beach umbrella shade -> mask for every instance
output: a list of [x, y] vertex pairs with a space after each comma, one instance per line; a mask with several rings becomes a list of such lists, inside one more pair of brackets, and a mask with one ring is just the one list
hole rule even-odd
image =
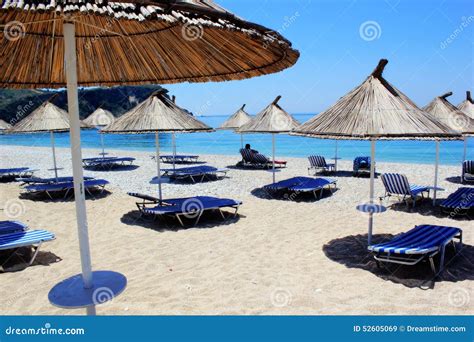
[[102, 133], [121, 134], [132, 134], [155, 133], [157, 173], [157, 178], [159, 193], [159, 199], [162, 200], [160, 156], [159, 133], [182, 132], [188, 133], [195, 132], [211, 132], [212, 128], [198, 120], [187, 111], [178, 106], [166, 95], [167, 91], [163, 89], [155, 92], [147, 99], [123, 115], [109, 126], [101, 131]]
[[0, 131], [11, 129], [12, 126], [8, 123], [3, 120], [0, 119]]
[[[114, 115], [109, 111], [99, 107], [85, 119], [81, 122], [90, 127], [94, 127], [103, 128], [107, 127], [115, 121]], [[100, 134], [100, 138], [102, 151], [101, 154], [104, 158], [107, 153], [105, 151], [104, 139], [102, 134]]]
[[376, 140], [414, 139], [419, 140], [460, 139], [459, 135], [431, 115], [418, 108], [407, 96], [385, 80], [382, 73], [389, 60], [382, 59], [374, 70], [363, 83], [338, 100], [334, 105], [294, 130], [292, 134], [296, 135], [326, 139], [357, 140], [370, 140], [371, 144], [370, 203], [357, 207], [369, 213], [368, 240], [369, 245], [371, 244], [373, 223], [373, 214], [378, 210], [385, 210], [380, 206], [376, 206], [374, 200], [375, 156]]
[[[244, 109], [246, 105], [244, 104], [241, 108], [225, 121], [219, 128], [219, 129], [224, 130], [236, 130], [238, 129], [252, 120], [252, 118]], [[241, 138], [241, 148], [243, 148], [243, 135], [242, 133], [240, 134]]]
[[465, 100], [458, 105], [457, 107], [466, 114], [472, 119], [474, 119], [474, 101], [471, 96], [471, 92], [470, 91], [466, 91], [466, 100]]
[[237, 133], [267, 133], [272, 134], [272, 164], [273, 184], [276, 180], [275, 171], [275, 134], [281, 134], [288, 133], [301, 124], [278, 105], [278, 101], [282, 98], [278, 95], [275, 100], [249, 122], [236, 130]]
[[56, 180], [58, 178], [58, 170], [56, 158], [54, 132], [67, 132], [70, 128], [69, 117], [67, 112], [53, 104], [50, 99], [42, 104], [25, 118], [12, 127], [8, 132], [11, 133], [45, 133], [49, 132], [50, 134], [53, 162], [53, 168]]
[[[83, 177], [77, 86], [106, 86], [221, 81], [243, 79], [278, 72], [293, 65], [299, 57], [299, 52], [293, 49], [290, 42], [277, 32], [239, 18], [209, 0], [194, 0], [179, 2], [161, 0], [139, 1], [134, 0], [109, 2], [100, 0], [25, 0], [21, 1], [2, 1], [0, 8], [0, 88], [67, 88], [68, 104], [71, 127], [71, 148], [78, 229], [81, 256], [82, 274], [71, 278], [61, 283], [69, 296], [67, 302], [55, 286], [49, 298], [57, 305], [87, 307], [89, 315], [94, 313], [97, 296], [93, 296], [95, 290], [101, 287], [112, 289], [114, 295], [121, 292], [126, 285], [126, 278], [115, 272], [92, 272], [88, 233]], [[114, 296], [101, 296], [102, 301]]]
[[447, 98], [453, 94], [451, 91], [445, 94], [435, 98], [427, 105], [423, 109], [434, 116], [453, 130], [462, 134], [464, 138], [464, 143], [463, 162], [466, 158], [467, 148], [467, 137], [474, 135], [474, 120], [467, 113], [453, 105]]

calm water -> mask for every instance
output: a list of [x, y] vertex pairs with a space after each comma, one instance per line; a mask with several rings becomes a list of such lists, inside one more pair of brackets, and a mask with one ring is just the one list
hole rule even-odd
[[[217, 154], [228, 155], [237, 154], [240, 147], [240, 135], [236, 134], [231, 131], [218, 131], [211, 133], [177, 134], [177, 152], [183, 152], [201, 154]], [[434, 162], [435, 156], [435, 143], [428, 141], [379, 141], [377, 145], [377, 160], [391, 162], [423, 163], [430, 164]], [[276, 142], [276, 156], [281, 157], [305, 157], [311, 154], [320, 154], [329, 158], [335, 155], [335, 141], [283, 135], [278, 135]], [[107, 150], [117, 149], [143, 151], [155, 151], [154, 134], [144, 134], [142, 135], [105, 135], [104, 139]], [[0, 135], [0, 145], [45, 146], [50, 147], [50, 134], [26, 134], [24, 135]], [[338, 141], [339, 156], [343, 159], [351, 160], [358, 155], [370, 155], [370, 143], [365, 141]], [[441, 143], [440, 156], [442, 164], [459, 165], [462, 159], [463, 147], [463, 142], [459, 141]], [[271, 134], [250, 134], [244, 136], [244, 143], [250, 143], [252, 147], [265, 154], [271, 155]], [[83, 148], [100, 148], [100, 138], [96, 130], [83, 130], [81, 134]], [[228, 118], [220, 115], [210, 117], [200, 117], [198, 118], [212, 127], [217, 127]], [[69, 133], [59, 133], [55, 135], [56, 146], [63, 147], [69, 147]], [[171, 151], [171, 136], [167, 134], [161, 134], [160, 143], [163, 151]], [[474, 137], [469, 140], [468, 153], [468, 159], [474, 159]], [[313, 115], [299, 114], [294, 116], [301, 122], [307, 121]]]

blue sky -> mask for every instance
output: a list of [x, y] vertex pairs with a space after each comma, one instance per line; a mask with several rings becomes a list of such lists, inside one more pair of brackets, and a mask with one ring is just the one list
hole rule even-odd
[[[389, 62], [384, 74], [389, 81], [409, 96], [420, 106], [424, 106], [434, 97], [449, 91], [455, 92], [450, 99], [455, 104], [463, 101], [467, 89], [474, 90], [474, 1], [469, 0], [260, 0], [219, 0], [218, 3], [240, 17], [280, 31], [302, 55], [294, 67], [275, 74], [246, 80], [220, 83], [165, 85], [177, 98], [178, 104], [200, 115], [230, 115], [245, 102], [250, 113], [256, 113], [262, 109], [278, 95], [282, 95], [281, 105], [288, 111], [294, 113], [317, 113], [327, 108], [339, 98], [363, 81], [376, 65], [380, 58], [387, 58]], [[361, 33], [363, 27], [368, 27], [367, 33]]]

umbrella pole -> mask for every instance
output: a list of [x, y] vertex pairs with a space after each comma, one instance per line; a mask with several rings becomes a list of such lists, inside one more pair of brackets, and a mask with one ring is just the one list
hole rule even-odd
[[436, 148], [435, 167], [435, 174], [433, 192], [433, 205], [435, 205], [437, 197], [438, 180], [439, 166], [439, 157], [440, 145], [440, 141], [438, 140], [436, 140]]
[[240, 138], [241, 142], [241, 148], [242, 150], [244, 146], [243, 145], [243, 133], [241, 133], [240, 136], [241, 140]]
[[[73, 168], [74, 189], [77, 221], [81, 260], [83, 285], [85, 289], [91, 289], [93, 286], [93, 278], [91, 260], [88, 231], [83, 175], [79, 116], [77, 78], [77, 67], [75, 33], [75, 24], [70, 22], [64, 22], [64, 29], [65, 57], [65, 65], [67, 81], [67, 88], [68, 108], [70, 119], [71, 151]], [[87, 315], [95, 315], [95, 306], [87, 306]]]
[[55, 176], [56, 182], [58, 181], [57, 165], [56, 160], [55, 145], [54, 132], [52, 131], [50, 132], [51, 142], [53, 158], [53, 164]]
[[159, 134], [157, 131], [155, 134], [156, 151], [157, 171], [158, 188], [159, 194], [159, 200], [162, 201], [162, 193], [161, 176], [160, 157], [160, 151], [159, 138]]
[[[374, 204], [375, 188], [374, 190], [375, 168], [375, 156], [376, 144], [375, 140], [371, 140], [371, 158], [370, 179], [370, 204]], [[372, 242], [373, 222], [373, 213], [371, 210], [369, 213], [368, 238], [368, 245], [370, 246]]]
[[465, 136], [463, 139], [464, 143], [463, 156], [463, 164], [465, 160], [466, 162], [467, 156], [467, 148], [468, 138]]
[[176, 160], [176, 139], [175, 132], [172, 132], [172, 146], [173, 162], [173, 170], [177, 169], [176, 168], [175, 164]]
[[105, 157], [106, 154], [105, 153], [104, 138], [102, 132], [101, 134], [99, 130], [100, 137], [101, 143], [102, 152], [101, 154], [104, 159]]
[[337, 172], [338, 155], [338, 140], [336, 140], [335, 143], [335, 172]]
[[275, 135], [273, 132], [272, 137], [272, 157], [273, 155], [272, 161], [272, 165], [273, 179], [273, 183], [277, 182], [276, 181], [275, 172]]

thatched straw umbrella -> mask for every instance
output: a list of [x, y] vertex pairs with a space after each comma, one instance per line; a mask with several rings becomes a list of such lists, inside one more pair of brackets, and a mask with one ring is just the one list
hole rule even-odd
[[[20, 1], [3, 1], [0, 7], [0, 45], [1, 49], [0, 88], [58, 88], [67, 87], [69, 112], [71, 119], [71, 148], [79, 241], [81, 254], [82, 276], [71, 277], [61, 284], [69, 289], [67, 298], [59, 285], [50, 292], [49, 298], [55, 305], [69, 307], [87, 307], [89, 315], [95, 313], [94, 289], [102, 286], [113, 290], [112, 297], [123, 291], [126, 285], [126, 277], [114, 272], [92, 272], [83, 179], [78, 100], [78, 86], [105, 86], [220, 81], [243, 79], [278, 72], [293, 65], [300, 55], [281, 34], [262, 26], [245, 21], [216, 5], [211, 0], [203, 1], [194, 0], [182, 2], [164, 0], [144, 1], [132, 0], [111, 2], [99, 0], [24, 0]], [[81, 297], [88, 302], [80, 302]]]
[[56, 159], [55, 145], [54, 132], [65, 132], [69, 131], [70, 127], [68, 113], [55, 105], [51, 102], [52, 98], [51, 98], [36, 109], [25, 118], [12, 127], [8, 132], [11, 133], [42, 133], [49, 132], [50, 134], [53, 162], [53, 169], [55, 174], [55, 178], [58, 179], [58, 169]]
[[11, 128], [12, 126], [8, 123], [3, 120], [0, 119], [0, 131], [7, 130]]
[[409, 98], [385, 80], [382, 76], [383, 71], [388, 61], [383, 58], [376, 68], [363, 83], [338, 100], [333, 106], [308, 121], [296, 129], [293, 134], [298, 135], [326, 139], [371, 140], [371, 146], [370, 201], [368, 205], [362, 206], [361, 209], [369, 212], [368, 242], [371, 244], [374, 211], [384, 209], [374, 204], [375, 152], [375, 140], [416, 139], [452, 139], [457, 137], [456, 133], [452, 132], [448, 127], [417, 107]]
[[207, 132], [212, 131], [212, 128], [199, 121], [183, 109], [179, 107], [166, 95], [167, 91], [162, 89], [155, 92], [147, 99], [123, 115], [109, 126], [101, 131], [103, 133], [128, 134], [132, 134], [155, 133], [157, 172], [159, 195], [160, 200], [162, 200], [161, 174], [160, 159], [159, 133], [174, 132]]
[[471, 118], [474, 119], [474, 101], [471, 96], [471, 92], [470, 91], [466, 91], [466, 100], [465, 100], [458, 105], [457, 107], [461, 110]]
[[[224, 130], [236, 130], [238, 129], [252, 120], [252, 118], [244, 109], [246, 105], [244, 104], [241, 108], [225, 121], [219, 128], [219, 129]], [[243, 134], [240, 134], [241, 138], [241, 148], [243, 148]]]
[[454, 93], [449, 92], [432, 100], [428, 105], [423, 108], [425, 110], [447, 125], [453, 130], [461, 133], [464, 137], [464, 143], [463, 162], [466, 158], [467, 148], [467, 137], [474, 135], [474, 119], [470, 118], [467, 114], [455, 106], [446, 99]]
[[276, 180], [275, 173], [275, 135], [277, 134], [288, 133], [301, 124], [278, 105], [278, 101], [282, 98], [278, 95], [275, 100], [249, 122], [236, 130], [237, 133], [268, 133], [272, 134], [272, 164], [273, 184]]
[[[85, 119], [81, 122], [90, 127], [94, 127], [103, 128], [107, 127], [115, 121], [114, 115], [109, 111], [99, 107], [91, 114]], [[108, 154], [105, 151], [104, 139], [102, 134], [100, 134], [100, 138], [102, 151], [100, 154], [104, 157]]]

